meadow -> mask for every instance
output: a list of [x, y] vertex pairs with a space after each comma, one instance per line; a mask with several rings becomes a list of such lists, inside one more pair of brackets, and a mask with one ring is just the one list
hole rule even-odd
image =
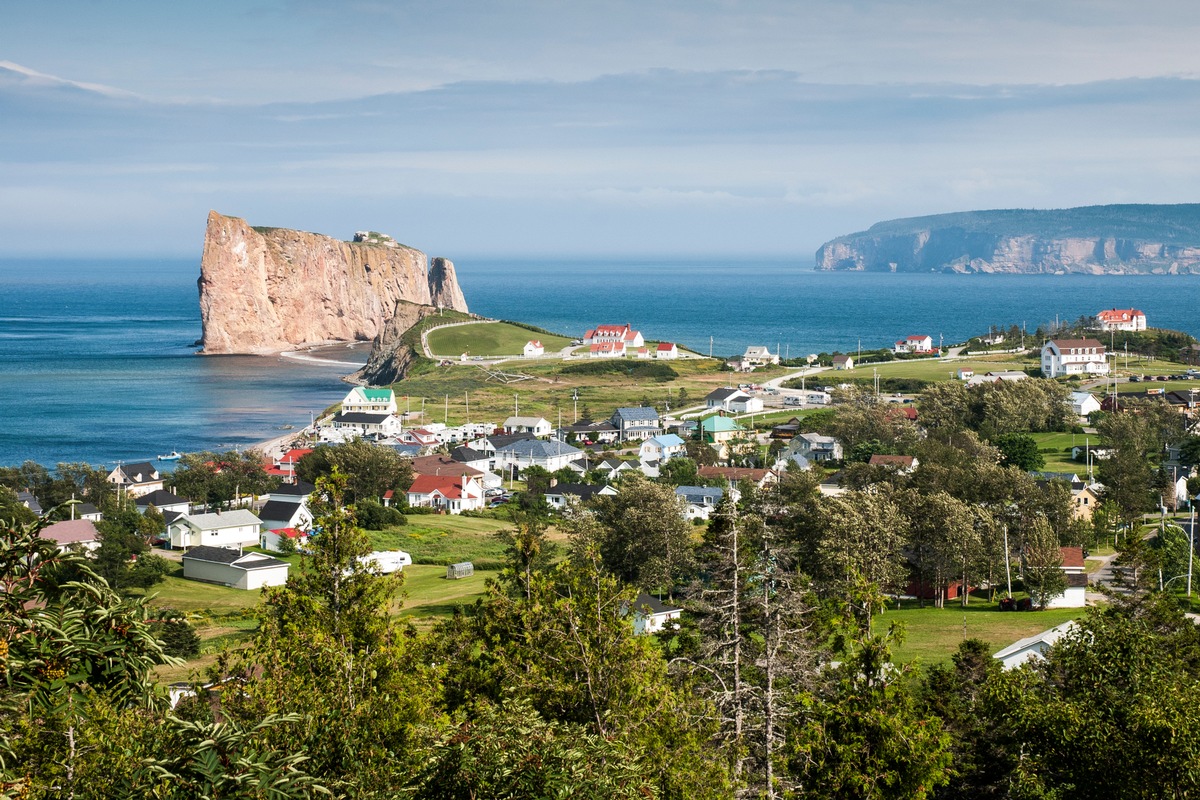
[[541, 341], [547, 355], [553, 354], [571, 344], [571, 340], [565, 337], [545, 332], [539, 332], [507, 322], [487, 322], [475, 324], [448, 326], [430, 330], [426, 338], [430, 351], [440, 358], [455, 358], [464, 353], [470, 356], [521, 356], [526, 343], [531, 340]]

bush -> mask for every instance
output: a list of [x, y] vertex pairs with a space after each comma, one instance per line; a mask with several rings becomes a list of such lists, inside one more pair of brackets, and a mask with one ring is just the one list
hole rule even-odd
[[160, 619], [155, 621], [152, 628], [155, 634], [163, 643], [166, 654], [182, 658], [191, 658], [200, 654], [200, 637], [186, 619], [181, 612], [174, 609], [163, 609]]
[[620, 359], [611, 359], [585, 362], [566, 366], [560, 370], [560, 374], [593, 375], [618, 374], [633, 377], [650, 379], [660, 382], [665, 382], [678, 378], [678, 373], [668, 364], [656, 361], [631, 361]]
[[384, 506], [374, 501], [360, 501], [355, 507], [358, 522], [361, 527], [368, 530], [381, 530], [385, 528], [406, 525], [407, 521], [403, 514], [394, 508]]

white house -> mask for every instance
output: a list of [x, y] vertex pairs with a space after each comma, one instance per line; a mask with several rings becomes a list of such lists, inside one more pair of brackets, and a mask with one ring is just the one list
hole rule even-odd
[[931, 353], [935, 352], [931, 336], [911, 335], [894, 343], [894, 353], [899, 354], [918, 354]]
[[957, 375], [958, 379], [964, 381], [974, 377], [975, 373], [973, 369], [967, 368], [959, 368], [957, 371]]
[[278, 586], [286, 583], [289, 567], [288, 563], [260, 553], [243, 553], [238, 549], [205, 545], [196, 547], [182, 556], [184, 578], [223, 585], [242, 590], [255, 590], [267, 586]]
[[91, 552], [100, 546], [99, 532], [91, 519], [74, 519], [54, 523], [42, 529], [39, 534], [40, 538], [52, 540], [58, 544], [60, 549], [64, 550], [73, 545]]
[[1041, 356], [1041, 371], [1045, 377], [1053, 378], [1065, 375], [1106, 375], [1109, 371], [1109, 366], [1104, 345], [1095, 339], [1060, 339], [1049, 341], [1043, 346]]
[[482, 509], [484, 504], [484, 490], [476, 480], [469, 476], [437, 475], [416, 475], [407, 493], [408, 505], [416, 507], [428, 507], [440, 509], [452, 514], [458, 514], [464, 511]]
[[[700, 519], [707, 520], [723, 499], [726, 491], [720, 487], [680, 486], [675, 489], [675, 494], [682, 500], [684, 517], [689, 520]], [[735, 502], [739, 499], [740, 493], [735, 489], [729, 489], [730, 493]]]
[[[745, 401], [751, 399], [750, 395], [739, 389], [731, 388], [718, 388], [709, 393], [705, 399], [706, 408], [732, 412], [734, 403], [744, 404]], [[758, 408], [761, 410], [761, 400]]]
[[666, 605], [653, 596], [646, 593], [640, 593], [633, 604], [633, 623], [635, 635], [656, 633], [664, 629], [671, 620], [679, 619], [683, 609]]
[[357, 386], [350, 390], [343, 400], [341, 406], [341, 412], [346, 413], [365, 413], [394, 414], [398, 411], [394, 391], [389, 388], [372, 388]]
[[164, 513], [168, 512], [187, 513], [191, 507], [188, 500], [179, 497], [170, 492], [163, 490], [159, 490], [141, 496], [136, 499], [137, 510], [141, 513], [146, 513], [152, 504], [159, 512]]
[[519, 470], [531, 466], [539, 466], [552, 473], [568, 465], [573, 461], [583, 455], [583, 451], [559, 441], [534, 439], [523, 439], [507, 443], [495, 449], [495, 470], [503, 475], [511, 466]]
[[767, 347], [761, 346], [748, 346], [745, 351], [742, 357], [742, 362], [744, 366], [752, 368], [770, 365], [778, 365], [781, 361], [778, 353], [772, 354]]
[[1086, 589], [1088, 582], [1085, 572], [1085, 560], [1082, 547], [1061, 547], [1062, 569], [1067, 579], [1067, 587], [1063, 594], [1050, 599], [1046, 608], [1083, 608], [1086, 604]]
[[343, 412], [333, 417], [333, 428], [347, 434], [366, 436], [376, 435], [387, 437], [395, 436], [402, 432], [403, 426], [399, 417], [392, 413], [378, 412]]
[[658, 359], [669, 360], [673, 360], [679, 358], [679, 351], [676, 343], [666, 342], [659, 342], [654, 356]]
[[641, 332], [633, 330], [628, 323], [624, 325], [598, 325], [593, 329], [587, 331], [584, 336], [584, 344], [590, 345], [598, 343], [621, 343], [626, 347], [638, 348], [644, 346], [645, 342]]
[[137, 497], [156, 491], [164, 489], [164, 482], [158, 470], [149, 462], [136, 462], [118, 466], [108, 474], [107, 480], [125, 491], [128, 496]]
[[657, 410], [652, 407], [620, 407], [615, 410], [610, 420], [611, 424], [618, 430], [620, 441], [640, 440], [654, 436], [662, 432], [661, 422]]
[[1012, 670], [1027, 662], [1043, 658], [1043, 653], [1062, 637], [1076, 629], [1077, 623], [1072, 620], [1047, 631], [1020, 640], [994, 654], [993, 658], [1000, 661], [1004, 670]]
[[502, 427], [505, 434], [511, 434], [528, 433], [538, 437], [549, 436], [553, 429], [552, 423], [541, 417], [519, 416], [511, 416], [505, 420]]
[[589, 355], [593, 358], [620, 358], [626, 356], [626, 343], [621, 341], [600, 341], [589, 344]]
[[1069, 397], [1069, 401], [1073, 413], [1078, 416], [1085, 417], [1094, 412], [1101, 410], [1101, 404], [1090, 392], [1072, 392]]
[[1145, 313], [1137, 309], [1115, 309], [1100, 311], [1096, 316], [1098, 329], [1105, 331], [1142, 331], [1147, 329], [1147, 319]]
[[846, 355], [835, 355], [832, 359], [833, 368], [836, 370], [850, 370], [854, 369], [853, 357]]
[[260, 532], [260, 548], [275, 552], [284, 552], [281, 544], [284, 539], [289, 539], [298, 547], [305, 545], [308, 539], [308, 531], [292, 527], [286, 527], [267, 530]]
[[639, 458], [643, 461], [649, 461], [663, 462], [668, 461], [673, 457], [686, 455], [686, 444], [684, 440], [675, 434], [662, 434], [643, 441], [639, 451]]
[[572, 498], [580, 502], [585, 502], [595, 496], [614, 496], [618, 494], [617, 490], [608, 485], [561, 483], [556, 483], [544, 495], [547, 502], [553, 509], [560, 510], [565, 509]]
[[291, 502], [291, 498], [285, 499], [269, 499], [258, 512], [262, 527], [267, 530], [275, 529], [298, 528], [310, 531], [313, 521], [313, 516], [308, 507], [307, 496], [301, 496], [298, 502]]
[[532, 358], [544, 356], [544, 347], [540, 341], [541, 340], [530, 340], [524, 345], [523, 352], [523, 356], [526, 358]]
[[224, 512], [182, 516], [168, 524], [167, 531], [172, 549], [184, 549], [202, 546], [225, 547], [240, 547], [258, 544], [261, 527], [261, 519], [246, 509], [236, 509]]

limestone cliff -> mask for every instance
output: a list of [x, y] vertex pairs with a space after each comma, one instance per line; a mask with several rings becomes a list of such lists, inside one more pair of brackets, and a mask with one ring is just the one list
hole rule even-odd
[[278, 228], [253, 228], [240, 219], [213, 212], [209, 214], [199, 282], [203, 354], [258, 354], [278, 352], [321, 342], [367, 340], [378, 336], [401, 303], [419, 306], [442, 306], [464, 312], [468, 309], [451, 262], [436, 258], [431, 270], [425, 253], [390, 241], [343, 242], [323, 235]]
[[1097, 206], [1048, 211], [1018, 210], [966, 212], [880, 222], [866, 231], [841, 237], [824, 244], [816, 253], [816, 269], [889, 272], [1068, 273], [1102, 274], [1165, 273], [1200, 273], [1200, 204], [1160, 206], [1145, 205]]

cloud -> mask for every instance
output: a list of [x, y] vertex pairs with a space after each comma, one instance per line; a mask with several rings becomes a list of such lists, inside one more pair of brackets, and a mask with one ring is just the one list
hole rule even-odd
[[58, 88], [63, 87], [95, 93], [106, 97], [131, 99], [137, 97], [136, 93], [105, 85], [71, 80], [40, 72], [10, 61], [0, 60], [0, 81], [9, 85], [26, 86], [33, 88]]

